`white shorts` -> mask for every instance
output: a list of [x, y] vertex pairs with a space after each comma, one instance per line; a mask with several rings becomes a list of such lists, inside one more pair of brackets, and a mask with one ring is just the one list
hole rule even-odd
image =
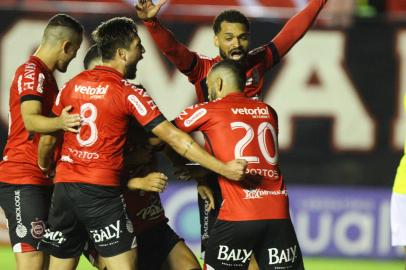
[[391, 200], [391, 226], [392, 246], [406, 246], [406, 194], [401, 194], [393, 192]]

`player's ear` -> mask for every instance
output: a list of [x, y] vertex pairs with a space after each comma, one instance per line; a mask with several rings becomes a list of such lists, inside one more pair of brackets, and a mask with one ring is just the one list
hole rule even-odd
[[70, 41], [64, 41], [62, 45], [63, 50], [65, 54], [67, 54], [71, 48], [72, 46], [72, 42]]
[[213, 39], [214, 43], [215, 46], [218, 47], [219, 47], [219, 42], [218, 37], [216, 34]]
[[127, 56], [126, 51], [122, 48], [118, 48], [116, 52], [121, 60], [125, 61], [127, 60]]
[[217, 77], [219, 78], [216, 78], [215, 85], [215, 90], [219, 92], [221, 92], [223, 87], [223, 81], [221, 77]]

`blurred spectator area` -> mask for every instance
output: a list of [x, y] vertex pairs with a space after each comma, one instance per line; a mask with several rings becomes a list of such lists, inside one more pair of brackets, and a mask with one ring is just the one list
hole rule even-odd
[[[277, 20], [289, 18], [304, 6], [308, 0], [169, 0], [162, 10], [161, 15], [164, 19], [180, 21], [192, 21], [209, 22], [222, 10], [231, 8], [240, 10], [249, 17], [262, 20]], [[318, 23], [331, 26], [348, 26], [354, 17], [360, 17], [387, 16], [393, 18], [405, 20], [406, 10], [406, 0], [329, 0], [327, 5], [319, 17]], [[0, 0], [0, 9], [8, 9], [37, 12], [56, 12], [118, 14], [130, 16], [134, 14], [132, 7], [135, 0], [28, 0]]]

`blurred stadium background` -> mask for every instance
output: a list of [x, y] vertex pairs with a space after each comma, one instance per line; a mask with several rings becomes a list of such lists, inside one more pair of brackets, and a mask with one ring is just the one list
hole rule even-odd
[[[314, 26], [273, 71], [266, 76], [263, 98], [279, 112], [281, 165], [290, 194], [291, 211], [307, 268], [311, 270], [362, 269], [402, 269], [403, 250], [392, 248], [390, 242], [389, 206], [392, 183], [403, 148], [406, 118], [403, 109], [403, 96], [406, 89], [406, 0], [330, 0]], [[81, 71], [84, 54], [91, 43], [90, 32], [102, 21], [115, 16], [134, 17], [133, 0], [46, 1], [42, 0], [0, 0], [0, 148], [2, 152], [7, 136], [9, 87], [15, 70], [36, 48], [47, 20], [57, 12], [70, 13], [85, 25], [86, 37], [76, 58], [71, 64], [66, 74], [56, 74], [59, 86]], [[197, 52], [211, 56], [219, 53], [212, 43], [212, 18], [224, 8], [238, 8], [252, 19], [252, 47], [265, 43], [275, 35], [286, 20], [306, 4], [307, 0], [170, 0], [161, 13], [162, 23], [174, 32], [176, 37]], [[166, 116], [171, 119], [186, 106], [195, 103], [193, 87], [159, 52], [141, 23], [140, 34], [147, 52], [139, 67], [137, 81], [146, 87]], [[181, 183], [173, 179], [162, 197], [171, 224], [180, 235], [184, 237], [192, 248], [199, 254], [199, 232], [195, 185], [191, 183]], [[0, 213], [0, 270], [14, 269], [14, 259], [8, 244], [5, 217]], [[78, 269], [91, 269], [87, 262], [83, 261]], [[163, 161], [162, 170], [171, 173]]]

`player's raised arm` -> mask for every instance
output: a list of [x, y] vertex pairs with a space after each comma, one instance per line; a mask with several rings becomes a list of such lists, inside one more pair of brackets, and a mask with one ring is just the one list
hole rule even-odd
[[173, 34], [166, 28], [162, 26], [159, 22], [156, 17], [160, 9], [168, 0], [160, 0], [157, 4], [153, 4], [151, 0], [141, 0], [137, 1], [136, 8], [137, 17], [142, 20], [143, 20], [144, 24], [153, 38], [156, 45], [167, 58], [182, 72], [187, 72], [191, 70], [196, 62], [197, 55], [193, 52], [189, 50], [186, 46], [181, 43], [177, 41]]
[[277, 57], [273, 56], [273, 59], [281, 58], [301, 39], [311, 26], [314, 21], [326, 2], [328, 0], [310, 0], [306, 7], [301, 11], [288, 20], [282, 29], [272, 41], [272, 42], [276, 48], [278, 55]]
[[192, 161], [197, 162], [202, 166], [211, 170], [231, 180], [237, 181], [242, 180], [245, 174], [245, 169], [248, 163], [244, 160], [234, 160], [227, 163], [226, 164], [216, 159], [208, 153], [186, 133], [176, 128], [168, 121], [164, 121], [151, 130], [152, 132], [171, 146], [179, 154]]

